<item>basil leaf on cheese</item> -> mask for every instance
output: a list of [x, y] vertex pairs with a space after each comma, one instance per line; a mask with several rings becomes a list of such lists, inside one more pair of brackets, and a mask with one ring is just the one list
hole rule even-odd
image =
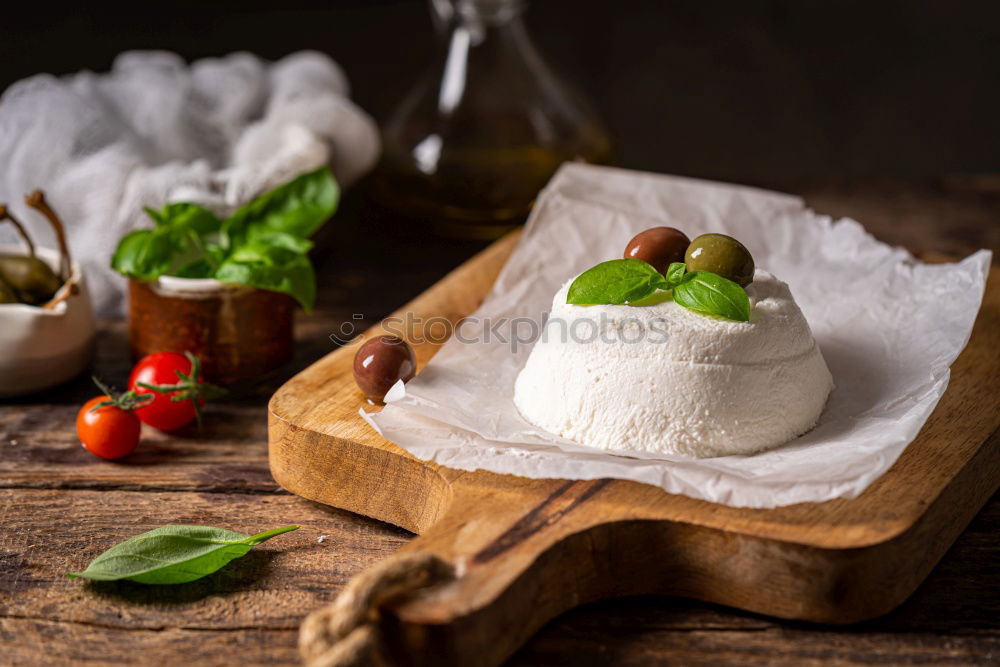
[[641, 260], [629, 259], [620, 259], [603, 262], [586, 271], [576, 278], [568, 290], [567, 303], [576, 305], [625, 304], [639, 300], [652, 294], [663, 284], [664, 278], [649, 264]]
[[750, 317], [749, 297], [743, 288], [736, 283], [714, 273], [706, 271], [695, 271], [685, 276], [683, 282], [673, 288], [673, 297], [675, 302], [688, 309], [702, 313], [716, 316], [735, 321], [748, 322]]

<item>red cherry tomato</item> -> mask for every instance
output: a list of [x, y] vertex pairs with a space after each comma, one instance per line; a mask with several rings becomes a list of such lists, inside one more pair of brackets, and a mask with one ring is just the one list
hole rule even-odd
[[131, 411], [123, 410], [116, 406], [111, 405], [94, 410], [100, 403], [111, 400], [108, 396], [99, 396], [89, 400], [78, 413], [76, 423], [77, 433], [84, 447], [95, 456], [109, 460], [123, 457], [133, 452], [139, 441], [141, 426], [139, 420]]
[[[143, 357], [134, 368], [129, 379], [128, 388], [140, 395], [153, 394], [153, 400], [135, 410], [137, 416], [143, 423], [163, 431], [174, 431], [196, 420], [196, 411], [192, 399], [173, 401], [178, 392], [161, 394], [140, 386], [140, 383], [159, 386], [177, 385], [182, 382], [177, 372], [189, 377], [193, 370], [192, 363], [185, 355], [171, 352], [162, 352]], [[204, 379], [199, 376], [196, 381], [200, 382]]]

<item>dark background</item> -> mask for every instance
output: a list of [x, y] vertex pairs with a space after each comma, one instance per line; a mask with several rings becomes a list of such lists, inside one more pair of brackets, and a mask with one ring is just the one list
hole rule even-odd
[[[918, 178], [1000, 171], [1000, 4], [989, 2], [891, 0], [645, 1], [534, 0], [527, 11], [528, 28], [548, 62], [583, 89], [603, 116], [615, 141], [615, 163], [629, 167], [787, 188], [803, 183], [880, 178]], [[117, 52], [130, 49], [169, 49], [191, 59], [245, 49], [272, 59], [300, 49], [319, 49], [339, 60], [352, 82], [355, 99], [382, 121], [429, 59], [434, 40], [427, 4], [418, 0], [232, 1], [215, 2], [136, 2], [126, 6], [78, 3], [64, 8], [47, 2], [4, 10], [0, 85], [39, 72], [67, 73], [82, 69], [107, 70]]]

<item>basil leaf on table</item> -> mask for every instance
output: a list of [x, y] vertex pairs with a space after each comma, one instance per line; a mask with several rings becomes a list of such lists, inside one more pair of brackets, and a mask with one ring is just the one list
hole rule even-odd
[[253, 547], [277, 535], [296, 530], [299, 526], [289, 526], [251, 536], [228, 530], [203, 526], [167, 525], [131, 538], [111, 548], [93, 560], [84, 572], [67, 574], [72, 578], [84, 578], [101, 581], [129, 580], [147, 584], [176, 584], [190, 582], [215, 572], [231, 561], [245, 555]]
[[576, 305], [623, 304], [639, 300], [654, 293], [660, 287], [667, 288], [664, 284], [664, 278], [649, 264], [643, 261], [634, 259], [619, 259], [600, 263], [578, 276], [571, 285], [567, 294], [567, 303]]
[[749, 298], [745, 290], [736, 283], [714, 273], [706, 271], [695, 271], [685, 276], [682, 282], [673, 288], [674, 301], [685, 308], [706, 314], [718, 316], [730, 320], [745, 322], [749, 321]]

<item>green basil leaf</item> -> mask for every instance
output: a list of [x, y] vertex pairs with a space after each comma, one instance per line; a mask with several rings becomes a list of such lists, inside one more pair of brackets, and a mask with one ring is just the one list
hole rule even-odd
[[215, 268], [210, 262], [205, 259], [199, 259], [179, 269], [172, 271], [170, 275], [183, 278], [208, 278], [213, 275]]
[[190, 582], [215, 572], [231, 561], [244, 555], [253, 547], [277, 535], [296, 530], [299, 526], [289, 526], [251, 536], [223, 529], [201, 526], [167, 525], [131, 538], [111, 548], [93, 560], [84, 572], [67, 574], [72, 578], [83, 578], [102, 581], [129, 580], [147, 584], [174, 584]]
[[683, 281], [686, 271], [686, 264], [681, 262], [674, 262], [669, 265], [665, 275], [666, 283], [672, 286], [675, 286]]
[[224, 282], [245, 285], [286, 293], [293, 297], [309, 311], [315, 299], [316, 286], [313, 268], [306, 255], [314, 244], [307, 238], [334, 214], [339, 198], [339, 189], [328, 167], [324, 167], [300, 176], [258, 197], [222, 222], [204, 207], [189, 203], [169, 203], [159, 210], [145, 209], [156, 224], [155, 229], [135, 231], [122, 239], [112, 259], [112, 267], [122, 274], [145, 280], [153, 280], [162, 275], [196, 278], [215, 278]]
[[121, 239], [112, 257], [111, 265], [113, 269], [124, 275], [148, 280], [153, 279], [171, 267], [174, 244], [167, 236], [154, 234], [154, 230], [143, 229], [131, 232]]
[[215, 270], [213, 277], [223, 282], [246, 285], [287, 294], [296, 299], [306, 312], [310, 312], [315, 302], [316, 290], [315, 274], [312, 265], [307, 256], [271, 246], [261, 245], [247, 245], [239, 248]]
[[200, 236], [205, 236], [210, 234], [217, 233], [221, 230], [222, 222], [211, 212], [198, 204], [178, 202], [165, 204], [159, 211], [146, 207], [144, 211], [152, 218], [158, 227], [167, 226], [177, 228], [182, 227], [190, 229]]
[[125, 236], [119, 244], [112, 258], [111, 267], [124, 275], [146, 280], [152, 280], [161, 275], [171, 274], [180, 267], [188, 265], [197, 258], [200, 252], [187, 233], [183, 230], [176, 230], [170, 227], [159, 227], [152, 230], [138, 230]]
[[743, 288], [736, 283], [716, 274], [706, 271], [696, 271], [686, 275], [684, 281], [673, 288], [673, 300], [687, 309], [736, 321], [748, 322], [750, 317], [749, 297]]
[[254, 235], [250, 241], [251, 243], [260, 245], [267, 244], [292, 252], [300, 254], [305, 254], [314, 246], [313, 242], [308, 239], [296, 236], [283, 232], [267, 232]]
[[623, 304], [639, 300], [650, 295], [663, 284], [663, 277], [649, 264], [641, 260], [629, 259], [620, 259], [603, 262], [584, 272], [574, 280], [567, 293], [567, 303], [576, 305]]
[[304, 238], [309, 237], [333, 215], [339, 199], [339, 189], [328, 167], [323, 167], [314, 171], [303, 174], [289, 182], [258, 197], [235, 212], [223, 222], [223, 238], [230, 248], [238, 246], [248, 241], [252, 242], [269, 233], [280, 232]]
[[[207, 256], [209, 247], [219, 247], [205, 238], [219, 233], [222, 223], [213, 213], [195, 204], [175, 203], [166, 205], [160, 210], [145, 209], [147, 213], [156, 223], [156, 228], [131, 232], [121, 240], [113, 255], [111, 265], [118, 273], [145, 280], [153, 280], [161, 275], [179, 275], [179, 271], [196, 263]], [[184, 277], [208, 277], [208, 270], [198, 275], [189, 269], [185, 272]]]

